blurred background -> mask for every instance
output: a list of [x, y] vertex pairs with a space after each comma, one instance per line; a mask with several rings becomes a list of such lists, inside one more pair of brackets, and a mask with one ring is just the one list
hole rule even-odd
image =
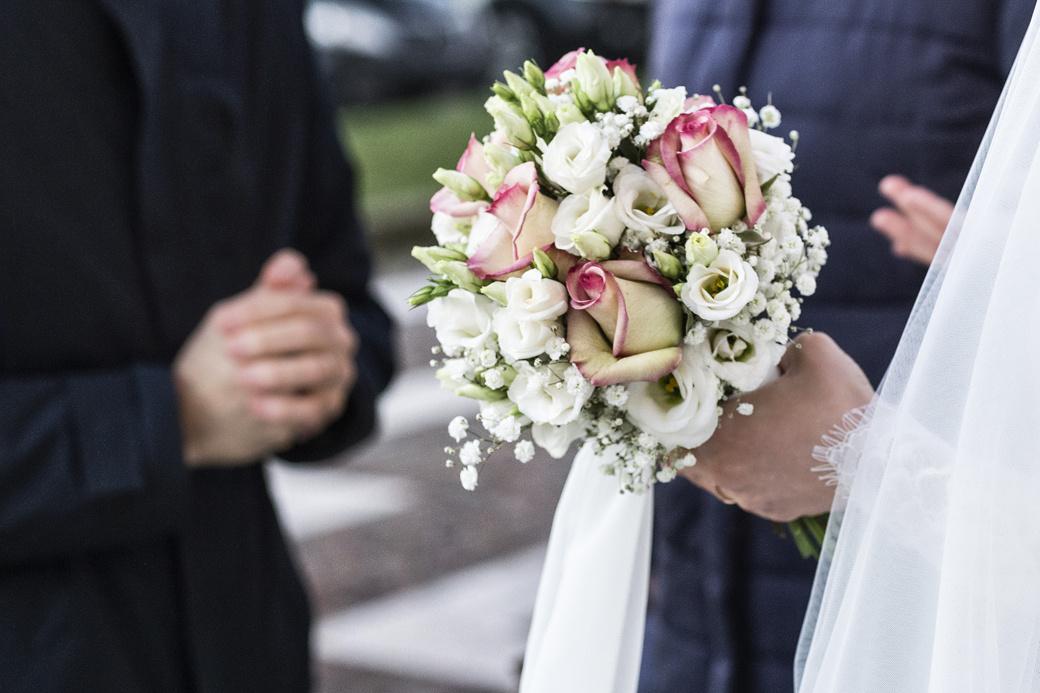
[[377, 268], [376, 288], [399, 327], [400, 374], [381, 404], [380, 437], [345, 457], [317, 467], [270, 466], [270, 478], [279, 509], [310, 586], [315, 614], [315, 652], [321, 693], [496, 693], [516, 690], [518, 669], [553, 510], [567, 472], [567, 463], [538, 457], [525, 468], [505, 455], [487, 464], [477, 492], [464, 492], [454, 472], [443, 467], [447, 421], [476, 410], [440, 389], [429, 366], [434, 337], [425, 324], [425, 310], [408, 311], [405, 298], [425, 279], [425, 271], [408, 256], [413, 244], [430, 242], [428, 199], [438, 187], [429, 176], [438, 166], [453, 167], [471, 132], [486, 133], [493, 124], [482, 108], [492, 80], [531, 57], [546, 68], [566, 51], [584, 46], [604, 55], [642, 62], [645, 53], [648, 0], [310, 0], [304, 21], [337, 108], [341, 140], [359, 172], [359, 192]]

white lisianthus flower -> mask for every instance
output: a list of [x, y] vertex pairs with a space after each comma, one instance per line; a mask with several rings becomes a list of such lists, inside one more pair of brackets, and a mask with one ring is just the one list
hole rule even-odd
[[697, 265], [692, 266], [681, 294], [682, 301], [694, 314], [705, 320], [713, 321], [729, 319], [737, 315], [756, 294], [760, 279], [754, 269], [736, 253], [730, 250], [721, 250], [715, 260], [709, 266]]
[[531, 428], [532, 437], [535, 443], [555, 459], [560, 459], [565, 455], [573, 442], [585, 434], [585, 424], [580, 418], [561, 426], [535, 423]]
[[685, 347], [682, 360], [671, 376], [653, 383], [639, 382], [629, 384], [628, 419], [641, 430], [651, 435], [666, 448], [686, 447], [695, 448], [707, 441], [713, 434], [718, 424], [718, 403], [722, 388], [717, 377], [704, 363], [695, 347]]
[[750, 392], [760, 387], [774, 375], [785, 349], [771, 339], [761, 339], [750, 325], [737, 325], [730, 322], [724, 322], [708, 331], [707, 339], [699, 345], [701, 361], [719, 378], [741, 391]]
[[545, 277], [537, 270], [528, 270], [520, 277], [511, 277], [506, 282], [506, 308], [516, 319], [537, 320], [553, 320], [565, 314], [568, 308], [568, 297], [566, 288], [562, 283]]
[[[562, 250], [594, 260], [602, 259], [608, 256], [611, 249], [618, 244], [625, 227], [624, 223], [616, 213], [615, 200], [605, 195], [601, 190], [595, 189], [585, 194], [568, 196], [560, 205], [551, 225], [556, 247]], [[588, 249], [590, 245], [603, 245], [608, 252], [591, 257], [582, 251]], [[582, 240], [595, 233], [606, 243], [600, 244], [590, 244]]]
[[483, 346], [491, 335], [492, 321], [495, 304], [484, 296], [459, 289], [453, 289], [447, 296], [436, 299], [428, 304], [427, 324], [435, 330], [437, 338], [447, 354], [452, 355], [464, 349], [475, 349]]
[[509, 363], [536, 357], [546, 352], [557, 335], [553, 328], [553, 321], [518, 319], [515, 313], [507, 309], [497, 311], [493, 319], [493, 329], [498, 338], [501, 353]]
[[444, 246], [467, 243], [472, 225], [472, 218], [457, 218], [443, 212], [435, 212], [432, 217], [431, 228], [439, 245]]
[[568, 386], [573, 381], [568, 371], [575, 368], [568, 363], [554, 362], [544, 366], [535, 367], [526, 362], [518, 362], [517, 374], [508, 391], [509, 398], [523, 414], [536, 424], [549, 424], [560, 426], [573, 422], [578, 418], [583, 407], [591, 395], [593, 388], [586, 382], [586, 387], [576, 389]]
[[614, 202], [618, 216], [625, 226], [636, 231], [677, 235], [686, 232], [685, 226], [664, 192], [641, 167], [630, 164], [619, 172], [613, 183], [613, 187], [615, 195]]
[[562, 127], [546, 148], [543, 160], [543, 171], [549, 179], [569, 192], [578, 195], [584, 194], [603, 185], [606, 178], [607, 166], [612, 154], [609, 144], [598, 126], [588, 122], [566, 124]]
[[448, 430], [449, 436], [453, 438], [456, 442], [460, 442], [467, 437], [469, 425], [468, 420], [462, 416], [457, 416], [449, 423]]
[[793, 172], [794, 153], [791, 148], [782, 138], [771, 135], [756, 129], [749, 129], [752, 152], [760, 182], [764, 184], [779, 174]]
[[528, 440], [522, 440], [517, 442], [514, 448], [514, 455], [517, 460], [523, 464], [530, 462], [535, 457], [535, 448], [533, 443]]
[[474, 466], [464, 466], [460, 471], [460, 482], [464, 489], [468, 491], [472, 491], [475, 490], [478, 484], [478, 478], [479, 474], [477, 468]]

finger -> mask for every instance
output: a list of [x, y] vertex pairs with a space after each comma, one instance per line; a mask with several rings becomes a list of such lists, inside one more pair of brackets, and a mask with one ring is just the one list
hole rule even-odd
[[352, 347], [351, 332], [341, 325], [330, 325], [329, 323], [305, 316], [293, 317], [251, 325], [238, 331], [227, 342], [228, 353], [237, 358], [247, 360], [297, 354], [302, 352], [329, 351], [347, 355]]
[[240, 382], [255, 392], [280, 393], [294, 393], [303, 390], [323, 389], [330, 386], [344, 386], [350, 375], [350, 369], [345, 355], [329, 352], [303, 354], [295, 357], [254, 361], [245, 366], [239, 373]]
[[888, 176], [880, 182], [879, 189], [894, 205], [931, 233], [941, 235], [948, 224], [954, 210], [953, 204], [927, 188], [913, 184], [902, 176]]
[[251, 397], [249, 401], [250, 411], [262, 422], [277, 426], [288, 426], [297, 432], [318, 432], [341, 411], [344, 394], [339, 388], [324, 390], [320, 392], [294, 395], [278, 394], [262, 394]]
[[296, 292], [274, 291], [261, 287], [249, 291], [225, 303], [217, 316], [218, 326], [226, 332], [232, 332], [250, 324], [273, 320], [293, 315], [306, 314], [333, 322], [343, 322], [346, 317], [346, 306], [342, 298], [337, 294], [329, 292], [300, 293]]
[[929, 232], [901, 213], [889, 208], [882, 208], [873, 213], [870, 220], [871, 225], [890, 240], [893, 254], [925, 264], [930, 264], [941, 240], [941, 233]]
[[293, 249], [284, 249], [277, 252], [267, 260], [261, 270], [257, 284], [272, 289], [307, 291], [312, 290], [316, 284], [316, 280], [304, 255]]

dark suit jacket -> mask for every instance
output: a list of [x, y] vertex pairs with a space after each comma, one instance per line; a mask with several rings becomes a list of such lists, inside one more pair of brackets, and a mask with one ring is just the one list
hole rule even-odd
[[189, 472], [183, 462], [170, 362], [210, 305], [251, 285], [263, 261], [279, 247], [296, 246], [309, 257], [322, 285], [344, 294], [361, 341], [358, 382], [345, 415], [317, 439], [288, 453], [291, 460], [317, 460], [335, 454], [371, 432], [375, 397], [391, 376], [390, 322], [366, 289], [370, 268], [352, 197], [353, 183], [318, 88], [302, 26], [300, 0], [7, 0], [0, 5], [0, 691], [180, 692], [307, 691], [309, 607], [270, 502], [261, 467]]
[[[829, 332], [877, 382], [892, 356], [924, 273], [921, 268], [892, 257], [887, 241], [868, 227], [869, 213], [884, 203], [875, 190], [883, 175], [900, 172], [952, 199], [959, 193], [1032, 13], [1034, 0], [659, 0], [655, 6], [652, 73], [667, 85], [681, 84], [705, 94], [718, 82], [731, 94], [746, 84], [758, 105], [771, 93], [783, 114], [782, 132], [801, 131], [794, 191], [814, 212], [814, 221], [828, 226], [833, 243], [816, 295], [806, 301], [801, 324]], [[671, 483], [657, 489], [654, 585], [643, 672], [642, 693], [714, 693], [744, 691], [776, 693], [792, 689], [791, 665], [815, 565], [801, 560], [791, 543], [777, 538], [770, 524], [718, 503], [688, 484]]]

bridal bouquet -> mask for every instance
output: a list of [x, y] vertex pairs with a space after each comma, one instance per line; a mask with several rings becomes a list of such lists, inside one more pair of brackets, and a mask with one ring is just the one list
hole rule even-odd
[[[559, 458], [576, 438], [591, 440], [622, 491], [639, 492], [696, 462], [691, 450], [709, 439], [719, 425], [724, 400], [758, 388], [775, 374], [804, 297], [812, 294], [827, 256], [828, 235], [792, 193], [793, 147], [768, 131], [780, 125], [781, 113], [771, 103], [756, 111], [743, 88], [729, 106], [716, 86], [714, 98], [654, 84], [643, 90], [632, 64], [578, 49], [545, 71], [527, 61], [520, 75], [507, 71], [485, 106], [496, 128], [481, 140], [473, 135], [454, 170], [439, 169], [433, 177], [444, 187], [431, 199], [436, 246], [415, 248], [412, 255], [433, 272], [430, 282], [411, 297], [412, 306], [428, 304], [428, 324], [437, 331], [438, 379], [458, 395], [480, 400], [479, 436], [461, 416], [450, 423], [449, 467], [458, 467], [462, 485], [472, 491], [487, 457], [507, 444], [520, 462], [532, 460], [536, 445]], [[747, 403], [736, 407], [739, 415], [753, 414]]]

